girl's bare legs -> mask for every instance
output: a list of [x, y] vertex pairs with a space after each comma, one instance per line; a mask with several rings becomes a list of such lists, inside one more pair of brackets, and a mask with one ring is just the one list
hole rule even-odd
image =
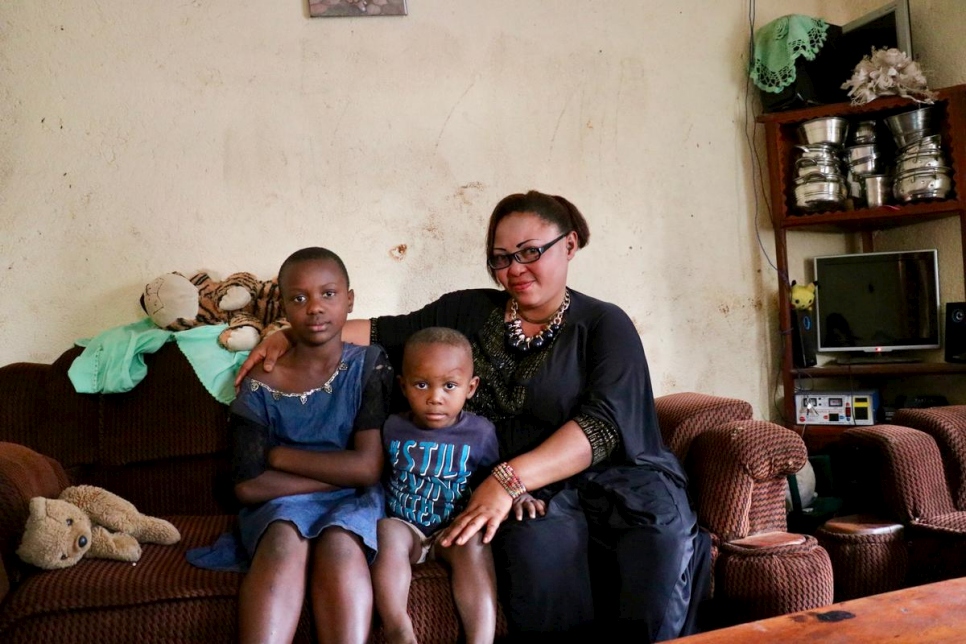
[[412, 622], [408, 614], [407, 606], [412, 574], [412, 562], [417, 561], [421, 552], [421, 548], [412, 529], [401, 521], [393, 519], [381, 519], [378, 524], [378, 535], [379, 551], [372, 569], [375, 604], [383, 624], [386, 641], [390, 644], [415, 644], [416, 640]]
[[361, 539], [357, 536], [339, 527], [329, 527], [324, 530], [314, 543], [311, 570], [311, 596], [317, 639], [322, 644], [332, 642], [364, 644], [368, 638], [372, 620], [373, 595], [370, 574]]
[[436, 545], [435, 554], [448, 563], [451, 569], [453, 593], [459, 615], [465, 631], [467, 644], [488, 644], [493, 642], [495, 635], [497, 606], [495, 572], [490, 546], [482, 543], [483, 532], [478, 532], [465, 544], [461, 546], [454, 544], [447, 548]]
[[303, 606], [309, 547], [309, 542], [301, 537], [296, 528], [288, 522], [273, 522], [266, 530], [259, 542], [249, 570], [242, 583], [239, 595], [239, 642], [290, 642], [294, 637]]

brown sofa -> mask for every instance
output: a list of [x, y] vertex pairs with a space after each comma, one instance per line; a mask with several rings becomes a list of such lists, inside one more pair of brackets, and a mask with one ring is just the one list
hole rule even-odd
[[[17, 363], [0, 369], [0, 500], [0, 642], [22, 642], [235, 641], [240, 574], [197, 570], [184, 561], [185, 549], [209, 543], [231, 526], [237, 509], [229, 479], [227, 409], [205, 391], [176, 345], [170, 343], [146, 359], [148, 376], [127, 394], [86, 395], [76, 393], [66, 373], [80, 349], [70, 349], [52, 365]], [[784, 476], [802, 464], [805, 448], [796, 434], [770, 423], [751, 421], [748, 403], [698, 394], [674, 394], [657, 399], [664, 437], [686, 464], [701, 522], [714, 536], [715, 599], [726, 608], [732, 622], [824, 605], [830, 601], [828, 557], [813, 541], [784, 533]], [[129, 499], [145, 514], [168, 518], [182, 531], [182, 542], [174, 546], [147, 545], [137, 565], [89, 559], [63, 571], [40, 571], [21, 562], [15, 555], [32, 496], [56, 497], [66, 485], [83, 483], [101, 486]], [[430, 562], [415, 569], [409, 607], [420, 642], [456, 642], [461, 636], [445, 568]], [[297, 641], [313, 641], [310, 610], [303, 610]], [[382, 641], [382, 632], [375, 628], [371, 640]], [[497, 633], [506, 633], [501, 614]]]
[[[230, 485], [227, 432], [227, 409], [206, 391], [177, 347], [171, 342], [146, 359], [148, 376], [129, 393], [98, 395], [76, 394], [66, 372], [81, 349], [69, 350], [52, 365], [20, 363], [0, 368], [0, 390], [5, 392], [0, 417], [0, 642], [67, 642], [231, 642], [236, 640], [236, 598], [242, 575], [194, 569], [184, 559], [186, 549], [209, 543], [232, 526], [237, 509]], [[56, 497], [67, 484], [99, 485], [131, 501], [142, 513], [168, 518], [182, 532], [182, 541], [174, 546], [147, 545], [137, 565], [89, 558], [63, 571], [41, 571], [21, 562], [15, 554], [27, 516], [29, 499], [35, 496]], [[460, 633], [446, 570], [432, 561], [415, 569], [409, 605], [420, 642], [456, 642]], [[310, 611], [304, 609], [296, 641], [314, 641]], [[372, 641], [382, 641], [381, 631], [374, 629]], [[502, 615], [497, 629], [506, 632]]]

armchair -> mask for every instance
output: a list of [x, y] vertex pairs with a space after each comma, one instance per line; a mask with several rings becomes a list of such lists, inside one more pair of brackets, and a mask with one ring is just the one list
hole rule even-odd
[[826, 605], [833, 599], [833, 580], [830, 558], [814, 537], [787, 533], [785, 501], [786, 476], [799, 470], [808, 458], [804, 442], [795, 432], [769, 422], [750, 420], [751, 407], [743, 401], [691, 393], [660, 397], [656, 402], [665, 440], [685, 466], [700, 525], [712, 534], [712, 626], [755, 620]]

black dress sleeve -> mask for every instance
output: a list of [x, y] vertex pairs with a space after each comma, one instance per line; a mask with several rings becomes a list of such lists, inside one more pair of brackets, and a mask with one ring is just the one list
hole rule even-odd
[[680, 466], [664, 446], [658, 422], [648, 367], [640, 337], [628, 316], [617, 306], [608, 304], [590, 327], [585, 357], [586, 389], [575, 418], [579, 425], [608, 425], [616, 429], [624, 454], [611, 454], [618, 461], [637, 464], [650, 463], [674, 475], [680, 475]]
[[379, 345], [370, 345], [367, 350], [363, 372], [363, 388], [361, 404], [353, 425], [354, 431], [370, 429], [381, 429], [389, 413], [392, 390], [394, 382], [394, 370], [384, 350]]
[[267, 456], [270, 445], [269, 427], [234, 412], [229, 416], [229, 433], [231, 446], [233, 482], [238, 483], [255, 478], [268, 469]]

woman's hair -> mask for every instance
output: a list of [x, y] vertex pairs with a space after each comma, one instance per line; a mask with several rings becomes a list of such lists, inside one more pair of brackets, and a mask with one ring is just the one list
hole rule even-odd
[[[504, 198], [496, 205], [489, 219], [485, 250], [487, 257], [492, 253], [496, 229], [501, 220], [512, 213], [531, 213], [543, 220], [556, 226], [561, 233], [576, 231], [579, 249], [585, 247], [589, 241], [590, 231], [585, 218], [573, 204], [563, 197], [543, 193], [533, 190], [528, 192], [512, 194]], [[495, 279], [495, 270], [488, 268], [491, 278]]]
[[289, 256], [282, 264], [278, 273], [278, 281], [281, 286], [283, 275], [295, 265], [301, 263], [311, 261], [333, 261], [338, 267], [346, 281], [346, 287], [349, 288], [349, 275], [342, 259], [334, 252], [325, 248], [319, 247], [307, 247], [299, 250]]

